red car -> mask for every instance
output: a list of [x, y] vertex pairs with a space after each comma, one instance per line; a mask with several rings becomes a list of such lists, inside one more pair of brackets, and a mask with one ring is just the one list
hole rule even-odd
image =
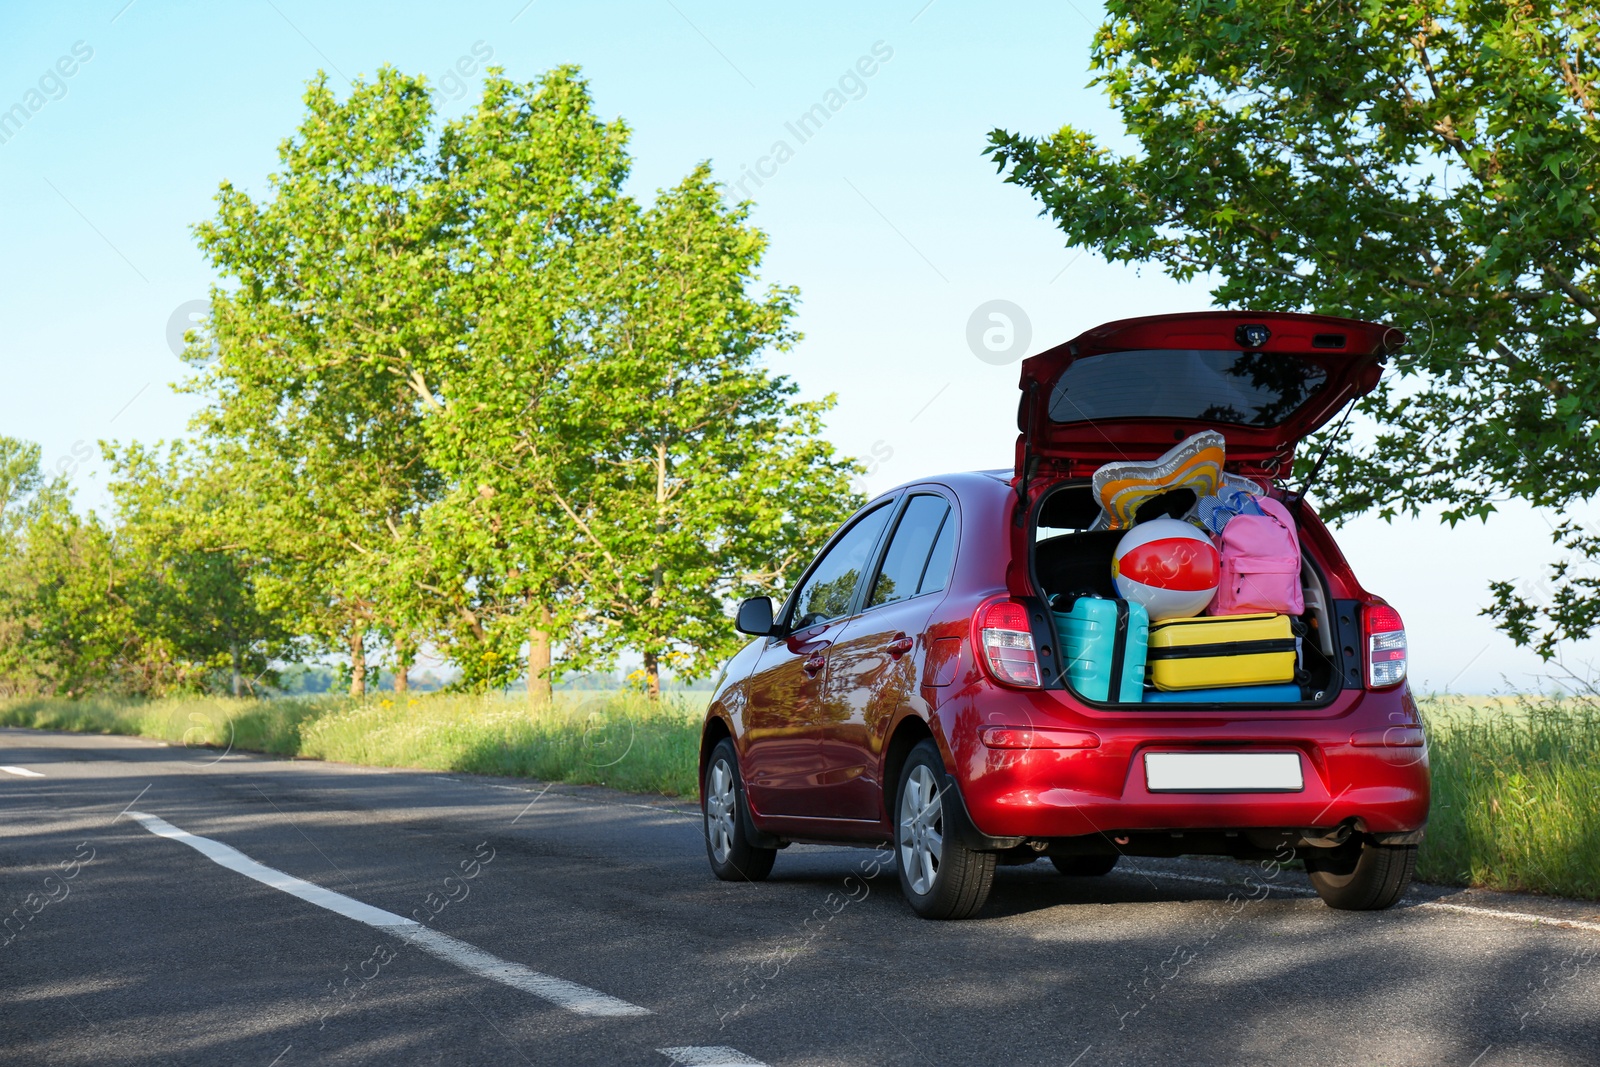
[[[1333, 908], [1374, 909], [1393, 905], [1409, 883], [1430, 804], [1426, 738], [1405, 674], [1405, 635], [1397, 612], [1361, 586], [1326, 528], [1303, 499], [1283, 488], [1297, 443], [1375, 385], [1402, 335], [1381, 325], [1313, 315], [1212, 312], [1131, 319], [1106, 324], [1023, 362], [1015, 468], [926, 479], [898, 487], [867, 504], [834, 535], [779, 610], [763, 596], [740, 605], [737, 626], [756, 638], [728, 662], [705, 718], [699, 768], [710, 866], [724, 880], [762, 880], [791, 841], [893, 847], [904, 894], [925, 918], [962, 918], [980, 911], [997, 867], [1048, 857], [1064, 875], [1104, 875], [1121, 857], [1201, 854], [1303, 860], [1314, 888]], [[1306, 610], [1301, 626], [1301, 700], [1283, 703], [1108, 703], [1087, 699], [1070, 689], [1048, 606], [1053, 595], [1088, 587], [1111, 597], [1110, 559], [1119, 531], [1092, 530], [1099, 510], [1088, 479], [1108, 460], [1151, 460], [1205, 428], [1224, 434], [1228, 470], [1268, 486], [1298, 520]], [[1291, 774], [1278, 784], [1239, 786], [1238, 768], [1264, 756]], [[1196, 776], [1152, 782], [1151, 760], [1190, 760]]]

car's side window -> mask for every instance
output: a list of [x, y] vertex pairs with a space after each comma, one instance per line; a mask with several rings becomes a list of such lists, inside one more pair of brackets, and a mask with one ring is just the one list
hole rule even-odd
[[938, 584], [926, 590], [921, 588], [932, 550], [946, 521], [949, 506], [942, 496], [921, 494], [911, 497], [896, 526], [873, 586], [868, 602], [871, 607], [916, 596], [919, 592], [942, 588], [943, 576], [939, 577]]
[[955, 515], [947, 511], [919, 581], [918, 595], [944, 590], [951, 572], [955, 546], [956, 524]]
[[796, 597], [792, 628], [796, 630], [846, 615], [853, 593], [870, 559], [871, 553], [893, 509], [886, 503], [860, 519], [825, 554], [802, 585]]

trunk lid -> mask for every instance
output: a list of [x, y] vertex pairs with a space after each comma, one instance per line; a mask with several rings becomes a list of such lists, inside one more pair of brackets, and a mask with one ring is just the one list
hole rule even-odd
[[1376, 323], [1310, 314], [1216, 311], [1123, 319], [1102, 325], [1022, 362], [1016, 467], [1019, 486], [1038, 474], [1086, 476], [1107, 461], [1156, 459], [1179, 441], [1201, 430], [1214, 429], [1225, 436], [1228, 470], [1269, 477], [1288, 474], [1297, 443], [1331, 419], [1347, 402], [1370, 391], [1379, 381], [1386, 358], [1406, 340], [1399, 330]]

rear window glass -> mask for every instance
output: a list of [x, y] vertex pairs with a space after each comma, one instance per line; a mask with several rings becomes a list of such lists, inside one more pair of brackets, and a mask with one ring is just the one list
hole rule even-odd
[[1325, 385], [1326, 371], [1309, 359], [1290, 354], [1210, 350], [1138, 350], [1091, 356], [1076, 360], [1063, 371], [1051, 390], [1049, 417], [1057, 423], [1140, 417], [1176, 418], [1257, 427], [1278, 426]]

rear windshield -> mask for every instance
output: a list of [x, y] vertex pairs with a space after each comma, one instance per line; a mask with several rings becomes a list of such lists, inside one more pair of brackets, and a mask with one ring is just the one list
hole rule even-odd
[[1212, 350], [1130, 350], [1085, 357], [1070, 364], [1053, 385], [1048, 413], [1057, 424], [1132, 417], [1153, 417], [1198, 420], [1255, 427], [1278, 426], [1324, 386], [1327, 372], [1311, 360], [1291, 354]]

